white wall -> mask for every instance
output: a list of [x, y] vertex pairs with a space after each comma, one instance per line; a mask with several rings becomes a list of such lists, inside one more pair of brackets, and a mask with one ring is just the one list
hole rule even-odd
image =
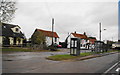
[[16, 45], [18, 45], [21, 44], [19, 45], [23, 44], [23, 40], [24, 39], [20, 38], [20, 43], [17, 38], [16, 40]]
[[13, 37], [9, 37], [10, 41], [10, 45], [13, 45], [14, 41], [14, 38]]
[[70, 35], [68, 38], [68, 40], [67, 45], [68, 43], [67, 48], [70, 48], [70, 39], [73, 38], [77, 38], [75, 37], [71, 34]]
[[[84, 44], [86, 47], [86, 45], [89, 41], [84, 40], [86, 39], [81, 39], [80, 44], [82, 44], [81, 48], [84, 48]], [[76, 37], [75, 37], [71, 34], [68, 38], [68, 41], [67, 45], [68, 43], [67, 48], [70, 48], [70, 38], [78, 38]]]
[[0, 45], [2, 45], [2, 36], [0, 36]]
[[[52, 37], [46, 37], [46, 45], [48, 46], [52, 44]], [[59, 39], [58, 37], [56, 42], [55, 42], [55, 38], [53, 38], [53, 42], [58, 44], [59, 44]]]
[[23, 39], [21, 38], [20, 44], [23, 44]]

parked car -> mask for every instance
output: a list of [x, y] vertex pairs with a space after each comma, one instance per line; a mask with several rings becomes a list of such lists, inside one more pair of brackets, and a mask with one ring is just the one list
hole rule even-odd
[[54, 44], [54, 47], [61, 48], [62, 48], [62, 45]]
[[57, 45], [58, 48], [62, 48], [62, 45]]
[[59, 45], [55, 43], [52, 45], [57, 48], [62, 48], [62, 45]]

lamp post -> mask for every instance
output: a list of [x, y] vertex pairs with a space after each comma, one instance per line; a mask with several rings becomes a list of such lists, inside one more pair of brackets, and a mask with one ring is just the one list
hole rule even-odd
[[[100, 42], [102, 39], [102, 32], [101, 28], [102, 26], [100, 21], [99, 26], [99, 34], [100, 32], [99, 37]], [[105, 31], [107, 29], [102, 29]]]
[[[102, 33], [101, 26], [102, 26], [100, 21], [99, 26], [99, 34], [100, 46], [99, 52], [101, 52], [101, 49], [103, 52], [102, 48], [103, 50], [102, 46], [103, 48], [103, 45], [101, 41], [102, 36], [101, 33]], [[104, 30], [106, 30], [105, 28]]]

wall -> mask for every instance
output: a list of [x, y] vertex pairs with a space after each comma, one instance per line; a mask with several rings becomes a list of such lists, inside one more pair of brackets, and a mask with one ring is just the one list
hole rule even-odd
[[[86, 47], [86, 45], [89, 41], [84, 40], [86, 39], [81, 39], [80, 43], [81, 45], [81, 49], [85, 49]], [[78, 38], [76, 37], [75, 37], [71, 34], [68, 38], [68, 40], [67, 45], [68, 43], [67, 48], [70, 48], [70, 38]]]
[[69, 37], [68, 36], [68, 40], [67, 45], [68, 43], [67, 48], [70, 48], [70, 40], [71, 38], [75, 38], [71, 33]]
[[[46, 37], [46, 45], [48, 46], [52, 44], [52, 37]], [[55, 38], [53, 38], [53, 42], [58, 44], [59, 44], [59, 39], [58, 37], [56, 42], [55, 42]]]
[[20, 45], [23, 44], [23, 39], [21, 38], [19, 38], [20, 40], [20, 42], [18, 41], [18, 37], [16, 40], [16, 45]]
[[0, 47], [2, 44], [2, 36], [0, 36]]
[[10, 45], [13, 45], [14, 43], [14, 38], [13, 37], [9, 37], [10, 41]]

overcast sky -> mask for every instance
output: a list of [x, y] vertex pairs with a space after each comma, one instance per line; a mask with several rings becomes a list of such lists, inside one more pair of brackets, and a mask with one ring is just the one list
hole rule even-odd
[[[99, 22], [103, 23], [102, 24], [102, 38], [104, 40], [118, 40], [118, 1], [116, 0], [17, 0], [17, 8], [18, 8], [15, 14], [15, 18], [14, 18], [12, 23], [14, 24], [18, 24], [21, 28], [22, 32], [26, 34], [24, 35], [28, 38], [30, 38], [36, 28], [41, 29], [47, 30], [51, 30], [51, 18], [53, 17], [55, 20], [55, 32], [57, 32], [60, 38], [60, 41], [64, 41], [67, 36], [68, 36], [68, 32], [70, 33], [75, 31], [78, 33], [83, 34], [85, 31], [87, 35], [95, 37], [99, 40]], [[106, 29], [105, 32], [103, 29]]]

